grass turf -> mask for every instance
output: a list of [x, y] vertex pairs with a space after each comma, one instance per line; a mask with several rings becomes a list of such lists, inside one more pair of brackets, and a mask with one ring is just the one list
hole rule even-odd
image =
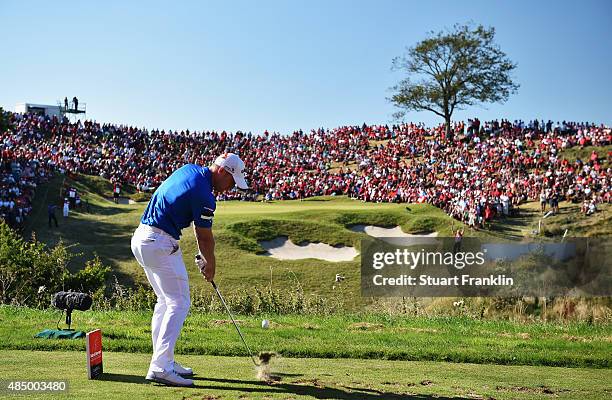
[[[250, 346], [255, 351], [276, 351], [286, 357], [306, 357], [444, 361], [499, 364], [611, 368], [612, 334], [610, 325], [589, 325], [585, 323], [516, 323], [505, 321], [474, 320], [466, 317], [443, 317], [433, 318], [377, 315], [339, 314], [328, 316], [285, 315], [236, 316]], [[34, 338], [35, 334], [45, 328], [54, 328], [61, 313], [57, 311], [1, 306], [0, 311], [0, 349], [65, 350], [83, 350], [85, 345], [83, 340], [50, 340]], [[73, 328], [87, 331], [99, 328], [103, 329], [105, 348], [109, 350], [146, 353], [151, 352], [150, 329], [151, 312], [118, 312], [78, 311], [73, 314]], [[200, 354], [234, 356], [245, 356], [246, 352], [226, 314], [203, 314], [192, 311], [186, 321], [175, 351], [180, 354]], [[264, 330], [260, 326], [263, 317], [271, 321], [271, 329]]]
[[509, 366], [377, 360], [333, 360], [313, 358], [303, 359], [280, 358], [273, 361], [271, 370], [281, 378], [279, 382], [268, 384], [256, 380], [254, 368], [247, 358], [204, 356], [181, 356], [177, 359], [184, 365], [192, 366], [196, 372], [194, 388], [174, 388], [151, 384], [144, 380], [149, 360], [149, 355], [114, 352], [105, 352], [103, 356], [105, 373], [100, 380], [87, 380], [84, 352], [64, 351], [51, 352], [0, 350], [0, 375], [6, 380], [68, 380], [68, 394], [35, 394], [26, 397], [38, 399], [91, 398], [95, 396], [106, 399], [224, 399], [425, 399], [604, 399], [610, 397], [610, 370], [557, 368], [549, 367]]

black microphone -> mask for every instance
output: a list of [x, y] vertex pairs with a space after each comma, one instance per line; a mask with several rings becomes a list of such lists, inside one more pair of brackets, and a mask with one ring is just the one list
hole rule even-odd
[[93, 302], [92, 298], [89, 294], [85, 293], [77, 292], [70, 292], [60, 291], [55, 294], [52, 301], [52, 305], [57, 308], [60, 309], [85, 311], [91, 308]]
[[85, 311], [91, 308], [93, 301], [91, 296], [87, 293], [75, 292], [69, 292], [61, 291], [54, 294], [52, 301], [52, 305], [57, 308], [62, 310], [66, 310], [66, 323], [68, 326], [68, 330], [70, 330], [71, 322], [71, 315], [73, 310]]

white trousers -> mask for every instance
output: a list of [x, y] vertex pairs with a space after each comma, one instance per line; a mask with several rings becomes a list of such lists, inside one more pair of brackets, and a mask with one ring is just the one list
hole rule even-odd
[[149, 369], [151, 371], [172, 371], [174, 367], [174, 349], [190, 306], [190, 297], [187, 272], [183, 261], [182, 254], [177, 241], [165, 232], [157, 228], [141, 224], [135, 231], [131, 241], [131, 248], [135, 257], [143, 269], [157, 297], [151, 324], [153, 353]]

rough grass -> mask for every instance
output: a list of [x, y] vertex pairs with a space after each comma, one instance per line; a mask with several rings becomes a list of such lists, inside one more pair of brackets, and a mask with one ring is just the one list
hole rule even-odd
[[[599, 212], [587, 217], [580, 212], [580, 204], [575, 204], [562, 200], [558, 214], [544, 218], [540, 210], [540, 205], [536, 202], [532, 202], [521, 205], [518, 217], [495, 220], [491, 223], [489, 232], [492, 236], [510, 239], [521, 239], [525, 237], [547, 237], [560, 239], [567, 229], [567, 237], [612, 236], [612, 228], [610, 212], [612, 208], [611, 204], [598, 204]], [[541, 220], [541, 231], [538, 235], [538, 229]], [[547, 205], [546, 212], [551, 209]]]
[[584, 236], [612, 236], [612, 215], [610, 212], [612, 209], [609, 204], [598, 204], [599, 212], [587, 217], [582, 214], [580, 210], [580, 204], [575, 204], [563, 202], [559, 214], [547, 218], [542, 220], [542, 235], [561, 237], [567, 229], [569, 237]]
[[[338, 314], [329, 316], [284, 315], [238, 316], [242, 330], [253, 351], [275, 351], [285, 357], [354, 358], [375, 359], [448, 361], [495, 364], [610, 368], [612, 348], [612, 331], [610, 325], [590, 325], [583, 323], [516, 323], [505, 321], [484, 321], [461, 317], [440, 317], [436, 318], [393, 316], [378, 314]], [[0, 349], [56, 350], [84, 350], [84, 341], [36, 339], [32, 336], [46, 328], [54, 328], [61, 312], [52, 310], [39, 310], [2, 306], [0, 310]], [[98, 328], [103, 328], [106, 350], [147, 353], [151, 351], [150, 330], [151, 312], [108, 312], [89, 311], [73, 313], [73, 327], [86, 331]], [[184, 326], [176, 350], [178, 354], [200, 354], [234, 356], [245, 356], [246, 352], [227, 316], [222, 314], [202, 314], [193, 309]], [[271, 328], [266, 330], [260, 328], [263, 317], [271, 321]]]

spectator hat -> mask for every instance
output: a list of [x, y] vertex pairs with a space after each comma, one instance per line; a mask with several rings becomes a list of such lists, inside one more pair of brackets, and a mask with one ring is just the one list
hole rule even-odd
[[245, 179], [245, 164], [236, 154], [232, 153], [226, 153], [216, 158], [214, 164], [218, 166], [223, 168], [232, 175], [236, 186], [240, 189], [248, 189], [247, 183]]

